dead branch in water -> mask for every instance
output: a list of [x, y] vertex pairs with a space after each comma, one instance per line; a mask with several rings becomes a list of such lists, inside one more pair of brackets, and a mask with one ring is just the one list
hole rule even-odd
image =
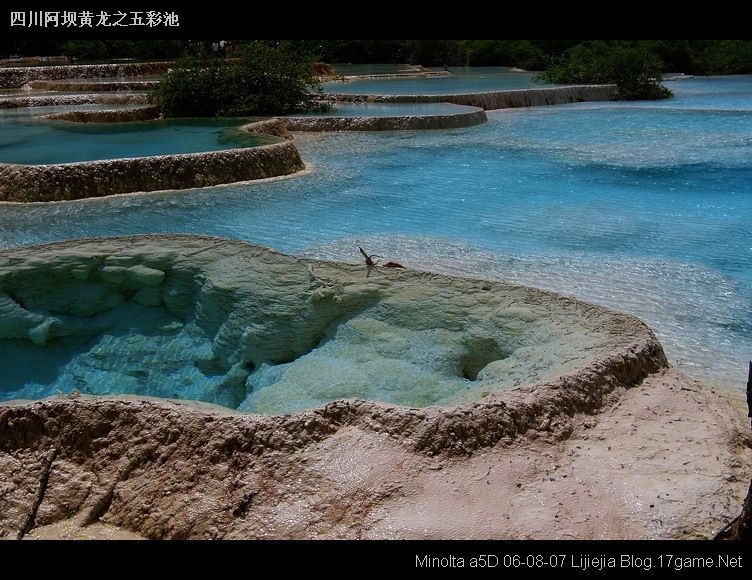
[[58, 448], [52, 448], [46, 455], [37, 491], [32, 504], [29, 509], [25, 520], [17, 535], [17, 539], [21, 539], [33, 528], [38, 509], [43, 499], [45, 494], [52, 465], [58, 453]]
[[[383, 259], [383, 257], [375, 254], [369, 255], [362, 249], [362, 247], [358, 246], [359, 251], [364, 257], [366, 266], [370, 268], [377, 266], [380, 259]], [[390, 268], [406, 268], [397, 262], [390, 261], [382, 265], [383, 267]], [[373, 258], [379, 258], [379, 260], [374, 261]]]
[[363, 247], [358, 246], [359, 251], [364, 256], [365, 262], [368, 267], [372, 267], [378, 265], [378, 260], [374, 263], [373, 258], [384, 259], [380, 256], [375, 254], [369, 255], [361, 248]]

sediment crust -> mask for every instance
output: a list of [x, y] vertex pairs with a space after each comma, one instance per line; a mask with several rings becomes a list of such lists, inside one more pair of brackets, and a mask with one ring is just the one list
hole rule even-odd
[[286, 127], [280, 118], [271, 118], [250, 123], [242, 127], [243, 130], [253, 133], [265, 134], [280, 137], [286, 140], [291, 141], [295, 138]]
[[114, 81], [106, 82], [67, 80], [60, 81], [38, 80], [27, 83], [24, 87], [31, 90], [52, 91], [79, 92], [89, 92], [93, 91], [100, 92], [145, 91], [151, 90], [157, 87], [160, 81]]
[[46, 115], [45, 118], [53, 120], [61, 120], [82, 123], [107, 123], [130, 122], [153, 120], [160, 118], [160, 112], [158, 107], [151, 106], [120, 109], [88, 111], [71, 111]]
[[481, 124], [486, 122], [487, 118], [484, 110], [475, 108], [466, 112], [444, 115], [373, 117], [285, 117], [279, 119], [289, 131], [377, 131], [400, 130], [423, 130], [467, 127]]
[[[269, 289], [287, 293], [310, 273], [309, 299], [334, 304], [379, 296], [393, 306], [411, 295], [418, 305], [434, 295], [460, 308], [512, 308], [527, 320], [529, 309], [545, 308], [555, 318], [565, 313], [614, 338], [613, 347], [558, 378], [491, 394], [474, 403], [416, 409], [361, 400], [335, 401], [315, 409], [278, 416], [245, 415], [205, 404], [130, 397], [65, 397], [0, 405], [0, 473], [13, 474], [0, 480], [0, 537], [14, 537], [37, 491], [48, 450], [58, 449], [36, 520], [37, 527], [63, 522], [65, 529], [99, 521], [151, 538], [492, 538], [577, 538], [706, 537], [732, 511], [745, 479], [731, 479], [749, 463], [749, 451], [735, 430], [741, 421], [704, 387], [669, 369], [658, 341], [646, 326], [633, 317], [543, 291], [497, 282], [453, 278], [408, 270], [385, 271], [366, 279], [366, 267], [298, 259], [239, 242], [206, 237], [169, 235], [72, 241], [2, 252], [0, 279], [12, 286], [28, 273], [53, 266], [58, 277], [68, 268], [74, 277], [93, 276], [91, 257], [124, 265], [153, 287], [158, 268], [171, 280], [170, 264], [190, 263], [205, 286], [230, 297], [257, 277], [271, 276]], [[227, 311], [205, 303], [209, 312]], [[286, 285], [272, 282], [281, 275]]]
[[328, 98], [336, 101], [349, 102], [408, 103], [438, 103], [445, 102], [482, 108], [483, 110], [553, 105], [578, 102], [597, 101], [604, 101], [613, 99], [617, 91], [616, 85], [578, 85], [574, 86], [506, 90], [486, 92], [432, 95], [357, 95], [337, 93], [325, 95]]
[[43, 65], [50, 66], [61, 65], [65, 66], [70, 65], [70, 59], [66, 56], [34, 56], [30, 57], [17, 57], [4, 59], [0, 59], [0, 68], [27, 66], [38, 66]]
[[194, 188], [287, 175], [301, 171], [304, 165], [293, 142], [282, 142], [262, 146], [209, 152], [81, 162], [51, 165], [28, 165], [0, 164], [0, 200], [18, 202], [40, 202], [78, 199], [141, 191], [150, 191]]
[[[266, 453], [294, 453], [323, 440], [347, 426], [386, 434], [399, 440], [401, 445], [413, 452], [427, 455], [464, 456], [501, 442], [511, 443], [521, 436], [551, 436], [558, 440], [565, 440], [573, 430], [572, 417], [579, 413], [596, 414], [616, 389], [639, 384], [644, 378], [666, 366], [660, 346], [647, 342], [639, 345], [629, 345], [625, 352], [593, 364], [567, 377], [486, 397], [483, 401], [453, 408], [434, 407], [413, 409], [361, 400], [335, 401], [318, 408], [289, 415], [270, 416], [234, 414], [230, 411], [201, 408], [207, 405], [149, 399], [137, 401], [108, 397], [55, 398], [33, 403], [0, 406], [0, 433], [5, 451], [29, 439], [45, 438], [44, 442], [36, 441], [40, 448], [58, 443], [64, 447], [72, 445], [68, 432], [74, 424], [99, 423], [97, 418], [103, 415], [122, 422], [144, 436], [148, 431], [146, 423], [181, 418], [185, 437], [192, 431], [188, 426], [191, 422], [199, 423], [191, 436], [196, 436], [216, 420], [216, 413], [222, 414], [220, 434], [235, 433], [235, 446], [250, 455], [262, 455]], [[206, 432], [202, 437], [211, 439], [218, 435]], [[42, 419], [48, 415], [57, 419], [49, 422]], [[79, 438], [84, 435], [80, 429], [76, 434]]]
[[169, 61], [161, 62], [135, 63], [86, 65], [45, 66], [37, 67], [14, 67], [0, 68], [0, 88], [19, 88], [32, 81], [43, 80], [51, 80], [120, 77], [132, 77], [158, 75], [164, 74], [175, 62]]
[[0, 109], [5, 108], [15, 108], [61, 106], [93, 104], [145, 104], [149, 101], [147, 95], [142, 93], [138, 94], [133, 93], [119, 94], [94, 94], [66, 95], [45, 95], [12, 97], [0, 98]]
[[[471, 454], [454, 455], [414, 452], [409, 438], [384, 432], [364, 416], [333, 422], [312, 411], [293, 428], [283, 421], [260, 429], [256, 420], [186, 403], [128, 400], [61, 399], [13, 406], [0, 404], [0, 485], [0, 538], [14, 538], [37, 491], [47, 450], [59, 448], [35, 522], [44, 537], [96, 537], [101, 524], [152, 539], [473, 539], [667, 539], [710, 538], [735, 515], [744, 496], [750, 463], [749, 440], [742, 437], [743, 416], [710, 390], [673, 370], [655, 374], [606, 403], [600, 414], [579, 414], [571, 418], [572, 433], [562, 440], [539, 428]], [[293, 452], [284, 450], [284, 441], [300, 439]], [[399, 422], [400, 416], [384, 417], [387, 423]]]

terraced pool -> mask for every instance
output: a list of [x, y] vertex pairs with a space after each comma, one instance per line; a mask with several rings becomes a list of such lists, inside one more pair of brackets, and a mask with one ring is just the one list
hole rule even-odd
[[274, 142], [272, 137], [237, 130], [249, 120], [239, 119], [184, 119], [126, 123], [88, 124], [40, 119], [37, 115], [16, 115], [0, 112], [0, 162], [39, 165], [108, 159], [141, 157], [170, 154], [191, 153], [254, 146]]
[[[4, 247], [90, 236], [161, 232], [201, 233], [240, 239], [311, 257], [360, 261], [357, 245], [410, 266], [472, 277], [501, 278], [554, 290], [635, 314], [654, 328], [673, 365], [714, 385], [741, 388], [746, 379], [746, 366], [752, 347], [752, 76], [681, 80], [670, 85], [677, 97], [663, 102], [582, 104], [489, 113], [489, 123], [477, 127], [442, 131], [298, 135], [296, 143], [313, 171], [289, 180], [39, 206], [4, 206], [0, 215], [0, 242]], [[67, 154], [53, 138], [68, 139], [72, 134], [44, 125], [39, 128], [54, 141], [42, 141], [47, 156]], [[228, 125], [195, 129], [214, 142]], [[12, 364], [11, 354], [0, 345], [0, 365]], [[8, 152], [14, 150], [4, 126], [1, 134]], [[186, 133], [177, 133], [166, 139], [175, 146]]]

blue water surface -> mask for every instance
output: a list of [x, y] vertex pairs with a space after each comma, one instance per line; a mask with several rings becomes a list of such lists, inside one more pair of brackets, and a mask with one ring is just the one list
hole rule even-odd
[[86, 236], [160, 232], [189, 232], [226, 236], [263, 244], [291, 253], [358, 261], [357, 245], [408, 265], [468, 276], [499, 277], [558, 291], [635, 314], [654, 328], [673, 364], [692, 375], [718, 385], [741, 388], [746, 380], [746, 363], [752, 353], [752, 76], [682, 80], [669, 84], [677, 97], [663, 102], [595, 103], [491, 112], [486, 125], [453, 130], [299, 135], [296, 141], [311, 172], [293, 178], [256, 184], [40, 205], [4, 205], [0, 210], [0, 243], [4, 247]]

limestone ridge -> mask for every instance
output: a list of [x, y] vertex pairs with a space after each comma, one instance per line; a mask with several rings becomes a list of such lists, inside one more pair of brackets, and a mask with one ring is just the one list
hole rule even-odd
[[67, 80], [42, 80], [32, 81], [24, 85], [24, 90], [43, 91], [78, 92], [90, 92], [94, 91], [101, 92], [145, 91], [154, 89], [158, 85], [159, 81], [155, 80], [128, 80], [98, 81], [75, 79]]
[[616, 94], [616, 85], [578, 85], [561, 87], [546, 87], [530, 89], [517, 89], [471, 93], [427, 95], [381, 95], [327, 94], [326, 97], [335, 101], [350, 102], [400, 103], [450, 103], [481, 108], [485, 110], [538, 106], [543, 106], [590, 101], [603, 101], [612, 100]]
[[99, 104], [146, 105], [148, 101], [147, 95], [143, 93], [125, 93], [91, 93], [87, 94], [35, 95], [6, 97], [0, 98], [0, 109], [9, 108], [42, 107]]
[[153, 120], [160, 118], [160, 113], [158, 108], [153, 106], [143, 106], [141, 107], [131, 107], [124, 109], [101, 110], [89, 111], [70, 111], [62, 113], [54, 113], [44, 117], [48, 119], [67, 121], [82, 123], [110, 123], [131, 122]]
[[32, 81], [43, 81], [71, 79], [106, 78], [147, 76], [164, 74], [174, 63], [170, 61], [162, 62], [134, 63], [87, 65], [73, 65], [30, 67], [10, 67], [0, 68], [0, 88], [4, 89], [11, 88], [18, 88]]
[[423, 115], [371, 117], [366, 116], [358, 117], [284, 117], [279, 119], [280, 123], [290, 131], [370, 131], [447, 129], [473, 126], [485, 123], [487, 119], [485, 111], [476, 107], [459, 113], [444, 115]]
[[[38, 202], [67, 200], [134, 192], [197, 188], [294, 174], [306, 168], [292, 140], [290, 134], [275, 120], [244, 125], [241, 130], [281, 136], [279, 142], [260, 146], [207, 152], [43, 165], [0, 164], [0, 200], [16, 202]], [[95, 121], [132, 120], [135, 111], [125, 110], [121, 112], [94, 112], [90, 115], [76, 113], [65, 119], [88, 120], [92, 115]], [[147, 116], [153, 115], [154, 109], [146, 109]]]

